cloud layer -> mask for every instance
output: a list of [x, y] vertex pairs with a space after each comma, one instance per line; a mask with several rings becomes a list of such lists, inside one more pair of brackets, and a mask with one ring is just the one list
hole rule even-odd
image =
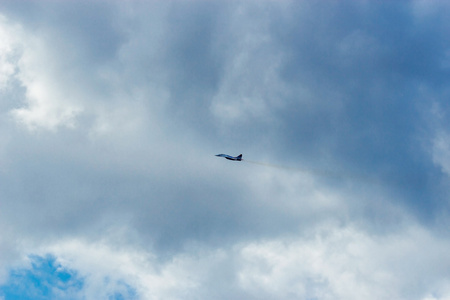
[[[450, 157], [448, 85], [450, 70], [449, 6], [443, 2], [414, 1], [395, 3], [277, 1], [245, 1], [93, 2], [83, 1], [24, 3], [5, 1], [0, 4], [0, 242], [0, 295], [5, 297], [15, 275], [36, 271], [36, 257], [80, 276], [80, 287], [59, 298], [219, 299], [445, 299], [450, 297], [447, 250], [449, 241], [448, 229]], [[241, 164], [215, 158], [214, 153], [245, 154]]]

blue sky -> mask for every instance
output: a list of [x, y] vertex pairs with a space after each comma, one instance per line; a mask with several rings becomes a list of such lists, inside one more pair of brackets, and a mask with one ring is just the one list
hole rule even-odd
[[[0, 6], [0, 222], [0, 299], [359, 299], [446, 299], [450, 297], [449, 218], [450, 133], [449, 126], [450, 34], [449, 5], [444, 1], [111, 1], [1, 1]], [[213, 156], [218, 153], [243, 154], [244, 162], [232, 162]]]
[[61, 265], [56, 262], [54, 257], [48, 256], [44, 257], [34, 256], [30, 256], [30, 268], [16, 269], [12, 271], [9, 276], [8, 284], [2, 287], [2, 296], [6, 299], [38, 299], [61, 298], [73, 298], [75, 293], [83, 288], [83, 280], [79, 278], [70, 270], [64, 269]]

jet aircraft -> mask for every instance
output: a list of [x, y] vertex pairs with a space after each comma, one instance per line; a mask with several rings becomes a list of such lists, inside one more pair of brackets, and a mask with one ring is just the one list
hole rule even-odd
[[223, 157], [229, 160], [238, 161], [242, 161], [242, 154], [239, 155], [235, 157], [225, 154], [218, 154], [215, 156], [222, 157]]

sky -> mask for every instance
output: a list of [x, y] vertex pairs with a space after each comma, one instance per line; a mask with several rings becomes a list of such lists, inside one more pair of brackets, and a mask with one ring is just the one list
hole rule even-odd
[[[26, 1], [0, 0], [0, 300], [17, 299], [416, 299], [427, 300], [450, 299], [450, 84], [450, 4], [446, 1], [259, 1], [207, 0], [141, 1], [53, 1]], [[243, 155], [243, 162], [228, 161], [214, 154]]]

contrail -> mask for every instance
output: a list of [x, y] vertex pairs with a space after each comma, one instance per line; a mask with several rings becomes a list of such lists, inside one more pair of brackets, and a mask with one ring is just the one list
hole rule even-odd
[[306, 172], [306, 170], [299, 168], [290, 167], [274, 164], [267, 163], [263, 162], [251, 161], [242, 159], [242, 161], [253, 164], [257, 164], [258, 165], [271, 167], [281, 169], [287, 170], [291, 170], [303, 172]]
[[243, 159], [242, 161], [253, 164], [269, 167], [285, 170], [295, 171], [299, 172], [312, 174], [318, 176], [331, 178], [338, 179], [350, 178], [361, 179], [361, 177], [357, 176], [346, 175], [335, 172], [325, 170], [315, 169], [310, 169], [295, 167], [291, 167], [263, 162], [245, 160]]

